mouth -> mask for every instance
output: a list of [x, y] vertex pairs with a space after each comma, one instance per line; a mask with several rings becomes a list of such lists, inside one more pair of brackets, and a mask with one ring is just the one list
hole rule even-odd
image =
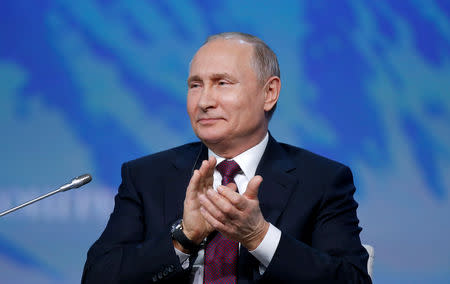
[[212, 124], [220, 120], [223, 120], [220, 118], [201, 118], [197, 120], [198, 123], [204, 125]]

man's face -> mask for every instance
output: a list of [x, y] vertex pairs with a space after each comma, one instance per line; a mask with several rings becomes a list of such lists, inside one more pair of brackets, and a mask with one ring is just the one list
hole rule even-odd
[[265, 116], [263, 86], [259, 81], [251, 63], [253, 48], [250, 44], [234, 39], [217, 39], [202, 46], [196, 54], [191, 64], [190, 72], [188, 80], [188, 86], [187, 109], [194, 132], [207, 146], [224, 154], [224, 152], [236, 155], [257, 144], [263, 138], [267, 131], [267, 120]]

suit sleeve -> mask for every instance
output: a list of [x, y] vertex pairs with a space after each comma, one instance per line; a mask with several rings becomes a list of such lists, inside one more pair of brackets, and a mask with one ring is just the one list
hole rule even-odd
[[160, 232], [156, 232], [148, 238], [144, 238], [145, 224], [142, 201], [131, 179], [128, 167], [126, 163], [122, 167], [122, 181], [115, 199], [115, 206], [105, 229], [100, 237], [92, 246], [88, 252], [81, 283], [137, 283], [170, 282], [183, 283], [189, 271], [182, 269], [174, 248], [170, 234], [170, 228], [166, 228]]
[[260, 283], [372, 283], [367, 273], [367, 266], [368, 254], [361, 244], [359, 236], [361, 229], [358, 225], [358, 221], [356, 213], [357, 204], [353, 197], [355, 189], [351, 172], [348, 167], [342, 166], [326, 187], [314, 220], [310, 244], [305, 243], [282, 231], [281, 238], [271, 262], [260, 280]]

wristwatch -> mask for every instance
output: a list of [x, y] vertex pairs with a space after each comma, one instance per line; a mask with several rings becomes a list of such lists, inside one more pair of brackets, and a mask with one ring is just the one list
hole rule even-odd
[[199, 251], [201, 247], [201, 244], [197, 244], [188, 238], [186, 236], [183, 231], [182, 223], [182, 219], [180, 219], [173, 223], [171, 227], [171, 232], [172, 238], [180, 243], [182, 247], [190, 251], [191, 252], [195, 253]]

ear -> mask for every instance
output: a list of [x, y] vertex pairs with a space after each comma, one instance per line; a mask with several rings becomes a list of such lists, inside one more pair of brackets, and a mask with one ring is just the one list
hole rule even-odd
[[278, 100], [281, 87], [281, 83], [280, 78], [276, 76], [273, 76], [268, 79], [266, 83], [264, 93], [265, 91], [265, 97], [264, 108], [265, 112], [267, 112], [271, 110], [277, 102]]

